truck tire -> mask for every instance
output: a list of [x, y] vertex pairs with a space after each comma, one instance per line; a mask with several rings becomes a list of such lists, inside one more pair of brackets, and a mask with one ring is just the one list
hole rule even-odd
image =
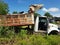
[[58, 35], [58, 31], [54, 30], [50, 32], [49, 35]]

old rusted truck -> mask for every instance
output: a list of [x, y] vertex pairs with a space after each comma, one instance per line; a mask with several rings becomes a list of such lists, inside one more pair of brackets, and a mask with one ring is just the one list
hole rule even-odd
[[39, 4], [33, 4], [35, 5], [31, 5], [28, 11], [28, 13], [22, 14], [18, 14], [6, 15], [0, 15], [0, 26], [28, 26], [30, 29], [29, 25], [34, 25], [31, 27], [35, 28], [32, 30], [36, 33], [37, 32], [41, 33], [39, 32], [45, 32], [43, 33], [49, 34], [53, 33], [54, 34], [58, 34], [59, 30], [58, 31], [58, 26], [55, 24], [50, 23], [50, 22], [47, 17], [36, 16], [36, 19], [34, 16], [34, 12], [35, 12], [43, 7], [43, 5]]
[[34, 12], [39, 9], [43, 7], [42, 6], [41, 4], [36, 5], [38, 4], [33, 4], [35, 5], [30, 5], [28, 12], [29, 13], [21, 14], [12, 14], [4, 15], [0, 15], [0, 25], [5, 26], [12, 26], [25, 25], [30, 25], [34, 24]]

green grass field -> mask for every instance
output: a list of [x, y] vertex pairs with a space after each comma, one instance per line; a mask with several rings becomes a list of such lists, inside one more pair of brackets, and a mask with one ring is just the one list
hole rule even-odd
[[39, 35], [28, 35], [20, 36], [16, 35], [16, 36], [8, 38], [7, 37], [3, 38], [0, 38], [0, 45], [60, 45], [60, 36], [56, 35], [45, 36]]
[[47, 35], [49, 36], [45, 35], [43, 36], [39, 34], [35, 35], [37, 34], [27, 35], [27, 31], [26, 30], [22, 30], [18, 33], [15, 33], [14, 30], [9, 30], [8, 28], [10, 27], [0, 27], [0, 45], [60, 45], [60, 35]]

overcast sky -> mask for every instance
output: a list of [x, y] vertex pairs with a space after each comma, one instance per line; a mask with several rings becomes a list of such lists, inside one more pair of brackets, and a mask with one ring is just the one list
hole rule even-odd
[[8, 13], [12, 13], [14, 11], [20, 12], [21, 11], [27, 12], [29, 9], [29, 5], [34, 4], [43, 4], [44, 5], [43, 9], [39, 10], [38, 13], [42, 15], [44, 15], [45, 12], [49, 12], [51, 15], [56, 16], [60, 16], [60, 0], [4, 0], [7, 4], [8, 2], [10, 12]]

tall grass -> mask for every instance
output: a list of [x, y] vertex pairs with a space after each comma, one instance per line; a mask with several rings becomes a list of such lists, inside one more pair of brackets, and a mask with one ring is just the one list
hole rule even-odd
[[27, 36], [27, 31], [26, 30], [22, 30], [18, 33], [16, 34], [13, 29], [11, 30], [10, 31], [9, 27], [5, 27], [1, 26], [0, 29], [0, 45], [60, 45], [60, 35], [53, 35], [45, 36], [47, 35], [43, 36], [39, 34], [35, 35], [36, 34], [28, 35]]
[[7, 27], [1, 26], [0, 29], [0, 38], [9, 37], [7, 38], [13, 37], [14, 33], [15, 34], [13, 30], [9, 30], [9, 27]]

